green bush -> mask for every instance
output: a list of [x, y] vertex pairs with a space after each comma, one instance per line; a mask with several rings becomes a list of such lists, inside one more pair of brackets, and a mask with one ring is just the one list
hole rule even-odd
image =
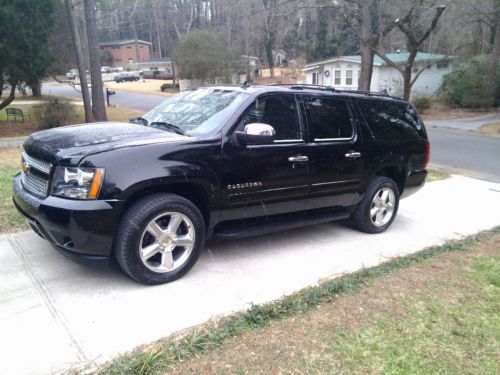
[[162, 92], [169, 91], [177, 91], [179, 88], [179, 84], [175, 84], [165, 83], [163, 84], [162, 84], [160, 88]]
[[416, 97], [412, 99], [412, 103], [419, 112], [422, 113], [426, 110], [430, 108], [432, 101], [433, 100], [429, 97], [422, 96], [420, 97]]
[[495, 94], [494, 98], [488, 97], [486, 93], [487, 89], [487, 78], [491, 57], [486, 55], [479, 55], [467, 61], [456, 65], [451, 72], [444, 76], [442, 85], [440, 90], [440, 94], [447, 105], [466, 108], [486, 108], [493, 105], [497, 107], [500, 103], [500, 67], [498, 67]]
[[38, 122], [41, 129], [47, 129], [62, 126], [67, 124], [77, 116], [75, 106], [69, 102], [63, 99], [51, 97], [48, 101], [34, 106], [33, 110], [35, 117]]

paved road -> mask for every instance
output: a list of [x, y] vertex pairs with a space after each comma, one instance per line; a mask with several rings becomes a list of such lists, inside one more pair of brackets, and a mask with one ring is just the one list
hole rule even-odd
[[427, 128], [431, 146], [431, 164], [437, 166], [445, 168], [455, 172], [477, 178], [500, 182], [500, 137], [488, 136], [477, 133], [469, 132], [456, 131], [448, 129]]
[[[111, 103], [123, 107], [140, 110], [146, 112], [155, 107], [166, 99], [166, 97], [157, 95], [139, 94], [127, 92], [122, 92], [117, 89], [115, 95], [111, 96]], [[63, 96], [81, 100], [81, 94], [70, 86], [66, 86], [45, 84], [42, 87], [43, 94], [48, 95], [52, 94], [53, 95]]]
[[451, 179], [429, 183], [418, 193], [401, 201], [398, 216], [388, 232], [376, 235], [360, 233], [339, 223], [329, 223], [238, 241], [208, 243], [198, 263], [185, 277], [171, 284], [147, 287], [138, 284], [116, 270], [102, 270], [81, 266], [61, 255], [32, 232], [0, 236], [0, 331], [1, 374], [47, 374], [104, 361], [117, 354], [218, 316], [246, 308], [252, 303], [260, 303], [278, 298], [324, 279], [378, 264], [393, 257], [415, 252], [424, 248], [500, 225], [500, 185], [456, 176]]

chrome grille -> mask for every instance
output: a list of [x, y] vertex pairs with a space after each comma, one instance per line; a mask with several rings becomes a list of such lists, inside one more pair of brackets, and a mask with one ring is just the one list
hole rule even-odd
[[42, 197], [46, 197], [48, 194], [48, 189], [49, 183], [47, 175], [47, 179], [42, 178], [32, 173], [27, 173], [21, 172], [21, 180], [24, 188], [29, 192], [35, 195]]
[[50, 174], [52, 167], [51, 163], [29, 156], [26, 152], [22, 152], [22, 159], [23, 169], [21, 173], [21, 181], [24, 189], [32, 194], [40, 197], [44, 197], [48, 196]]
[[24, 162], [28, 164], [30, 168], [33, 168], [47, 175], [49, 175], [52, 167], [52, 164], [39, 159], [34, 158], [30, 156], [25, 152], [23, 152], [22, 155]]

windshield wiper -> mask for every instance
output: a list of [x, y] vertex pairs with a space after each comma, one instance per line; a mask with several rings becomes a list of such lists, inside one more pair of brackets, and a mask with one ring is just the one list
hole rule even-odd
[[155, 121], [150, 123], [149, 126], [157, 128], [165, 129], [165, 130], [169, 131], [182, 135], [186, 135], [185, 133], [179, 126], [166, 122]]
[[148, 121], [148, 120], [142, 117], [132, 117], [134, 118], [130, 118], [129, 121], [130, 123], [134, 123], [142, 125], [147, 126], [149, 122]]

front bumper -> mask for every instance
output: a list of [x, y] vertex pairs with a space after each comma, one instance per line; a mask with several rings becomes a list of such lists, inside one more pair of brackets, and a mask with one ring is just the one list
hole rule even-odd
[[82, 263], [107, 263], [112, 252], [114, 236], [122, 208], [121, 202], [117, 201], [88, 200], [75, 200], [49, 196], [43, 199], [38, 198], [25, 191], [22, 185], [19, 173], [14, 179], [13, 194], [13, 201], [19, 212], [25, 216], [30, 227], [39, 235], [54, 245], [56, 249]]

